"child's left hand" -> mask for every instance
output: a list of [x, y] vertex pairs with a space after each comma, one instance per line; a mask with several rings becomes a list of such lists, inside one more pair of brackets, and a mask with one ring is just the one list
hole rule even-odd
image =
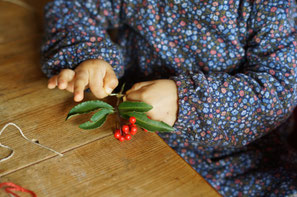
[[153, 109], [146, 113], [148, 116], [155, 120], [162, 121], [172, 126], [173, 126], [175, 122], [177, 117], [178, 103], [178, 96], [177, 87], [174, 80], [155, 80], [153, 81], [142, 82], [134, 84], [132, 88], [126, 92], [126, 96], [127, 100], [134, 101], [139, 101], [147, 103], [153, 106]]

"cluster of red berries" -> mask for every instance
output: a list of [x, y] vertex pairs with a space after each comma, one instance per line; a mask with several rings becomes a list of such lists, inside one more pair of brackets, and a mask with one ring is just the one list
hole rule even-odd
[[[137, 128], [135, 124], [136, 122], [136, 118], [134, 117], [130, 117], [129, 119], [130, 125], [123, 125], [121, 129], [120, 131], [120, 129], [116, 129], [115, 134], [114, 132], [114, 137], [120, 141], [122, 142], [126, 140], [130, 140], [132, 137], [133, 134], [134, 136], [137, 132]], [[129, 133], [130, 131], [130, 135]]]

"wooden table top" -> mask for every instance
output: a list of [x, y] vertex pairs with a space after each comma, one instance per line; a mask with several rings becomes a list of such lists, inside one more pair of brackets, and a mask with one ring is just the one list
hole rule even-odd
[[[115, 127], [114, 117], [109, 117], [103, 128], [85, 131], [78, 128], [79, 123], [84, 122], [86, 117], [78, 117], [66, 122], [64, 120], [69, 110], [76, 104], [71, 94], [56, 89], [51, 91], [46, 88], [47, 80], [40, 70], [40, 43], [42, 32], [42, 9], [46, 1], [36, 0], [26, 0], [34, 9], [30, 10], [14, 4], [0, 0], [0, 130], [7, 122], [12, 122], [18, 125], [29, 139], [38, 139], [40, 143], [50, 147], [64, 154], [62, 158], [23, 139], [15, 127], [8, 127], [0, 137], [0, 142], [11, 147], [15, 150], [15, 155], [9, 160], [0, 163], [0, 182], [12, 182], [35, 192], [39, 196], [60, 197], [106, 196], [220, 196], [215, 190], [165, 143], [156, 134], [139, 131], [131, 141], [122, 143], [114, 139], [112, 132]], [[0, 158], [7, 156], [10, 152], [0, 146]], [[86, 99], [96, 99], [91, 95], [87, 95]], [[0, 196], [7, 196], [1, 189]], [[108, 98], [106, 102], [113, 103]]]

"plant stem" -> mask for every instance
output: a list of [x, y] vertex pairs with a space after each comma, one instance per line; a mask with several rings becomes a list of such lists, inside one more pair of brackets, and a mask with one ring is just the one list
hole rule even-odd
[[115, 108], [116, 118], [117, 116], [117, 124], [116, 125], [117, 129], [120, 129], [120, 132], [122, 136], [123, 134], [121, 127], [121, 121], [119, 113], [118, 106], [120, 98], [117, 98], [117, 104]]
[[108, 95], [111, 96], [117, 96], [115, 97], [120, 98], [126, 95], [124, 94], [123, 93], [125, 85], [125, 83], [124, 83], [121, 88], [121, 89], [119, 93], [112, 93]]
[[126, 96], [124, 94], [118, 93], [112, 93], [108, 95], [111, 96], [115, 96], [119, 98], [120, 97]]
[[[121, 129], [120, 130], [121, 135], [123, 135], [123, 133], [121, 127], [121, 121], [120, 114], [118, 108], [119, 105], [121, 100], [124, 97], [122, 96], [126, 96], [121, 92], [123, 92], [125, 84], [123, 84], [122, 88], [121, 86], [121, 91], [118, 93], [113, 93], [108, 96], [115, 96], [117, 97], [117, 101], [115, 109], [115, 111], [117, 118], [117, 128]], [[119, 128], [118, 126], [119, 123]]]

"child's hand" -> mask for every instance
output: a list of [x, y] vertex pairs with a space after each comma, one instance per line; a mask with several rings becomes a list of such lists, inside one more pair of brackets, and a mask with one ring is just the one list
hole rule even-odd
[[109, 64], [103, 60], [88, 60], [83, 62], [74, 70], [68, 69], [64, 69], [58, 74], [49, 79], [48, 84], [48, 88], [53, 90], [57, 85], [59, 89], [63, 90], [65, 89], [70, 92], [74, 92], [74, 100], [77, 102], [82, 101], [84, 96], [84, 90], [89, 87], [94, 95], [98, 98], [103, 98], [107, 96], [116, 88], [118, 84], [118, 80], [110, 64]]
[[155, 81], [150, 81], [138, 83], [134, 84], [132, 88], [126, 92], [126, 96], [127, 100], [136, 101], [141, 101], [149, 104], [153, 106], [153, 109], [146, 114], [152, 118], [152, 119], [162, 121], [172, 126], [175, 122], [177, 117], [178, 101], [178, 96], [176, 84], [173, 80], [153, 80]]

